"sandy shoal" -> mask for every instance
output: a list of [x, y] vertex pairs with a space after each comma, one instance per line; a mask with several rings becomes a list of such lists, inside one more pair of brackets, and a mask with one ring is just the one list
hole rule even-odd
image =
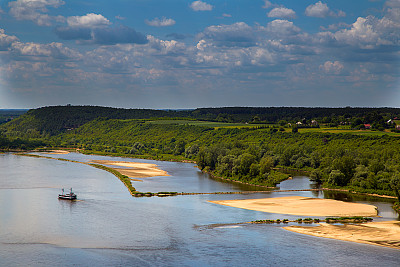
[[288, 197], [271, 198], [257, 199], [234, 200], [212, 201], [208, 201], [214, 203], [239, 208], [259, 211], [273, 213], [308, 216], [377, 216], [377, 209], [375, 206], [371, 205], [356, 203], [345, 202], [336, 200], [305, 197], [297, 196], [292, 196]]
[[329, 238], [360, 243], [376, 245], [400, 249], [400, 221], [386, 221], [384, 222], [374, 222], [362, 224], [353, 224], [335, 225], [323, 223], [316, 227], [298, 226], [294, 226], [284, 227], [284, 229], [295, 232], [320, 237]]
[[68, 154], [71, 152], [64, 150], [52, 150], [49, 152], [44, 152], [47, 154], [57, 154], [55, 155], [60, 154], [58, 155], [64, 154]]
[[129, 177], [140, 178], [144, 178], [158, 176], [169, 176], [169, 175], [166, 171], [159, 169], [157, 165], [155, 164], [146, 163], [130, 162], [119, 161], [103, 160], [94, 160], [89, 163], [103, 164], [116, 166], [123, 167], [125, 168], [113, 168], [122, 174], [127, 176]]

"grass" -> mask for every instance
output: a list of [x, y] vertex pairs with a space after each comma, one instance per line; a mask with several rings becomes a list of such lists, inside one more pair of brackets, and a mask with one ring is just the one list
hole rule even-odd
[[[171, 124], [180, 125], [203, 126], [212, 128], [216, 129], [221, 128], [242, 128], [265, 127], [272, 127], [274, 126], [280, 128], [280, 126], [276, 124], [257, 124], [235, 123], [230, 123], [218, 122], [206, 121], [186, 120], [158, 120], [146, 121], [146, 123], [162, 125], [166, 125]], [[329, 127], [325, 126], [321, 126], [320, 128], [299, 128], [299, 133], [335, 133], [333, 134], [346, 133], [360, 135], [367, 135], [380, 136], [384, 135], [395, 136], [399, 136], [400, 138], [400, 133], [391, 132], [387, 130], [385, 131], [361, 130], [356, 130], [352, 129], [348, 126]], [[285, 132], [291, 132], [293, 129], [285, 127]]]
[[214, 128], [223, 128], [227, 127], [232, 128], [241, 128], [252, 127], [267, 126], [271, 126], [267, 124], [256, 124], [236, 123], [212, 122], [210, 121], [202, 121], [182, 120], [155, 120], [153, 121], [146, 121], [146, 123], [163, 125], [170, 124], [187, 125], [198, 126], [202, 126]]
[[342, 133], [346, 133], [360, 135], [373, 135], [380, 136], [384, 135], [395, 136], [400, 136], [400, 133], [398, 133], [387, 131], [383, 131], [363, 130], [356, 130], [348, 128], [348, 126], [330, 127], [323, 127], [323, 126], [319, 128], [300, 128], [299, 131], [301, 133], [313, 132], [326, 133], [337, 133], [335, 134]]

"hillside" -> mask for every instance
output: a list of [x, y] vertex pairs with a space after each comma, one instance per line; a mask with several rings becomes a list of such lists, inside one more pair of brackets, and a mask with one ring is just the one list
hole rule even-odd
[[97, 118], [120, 119], [150, 119], [154, 118], [173, 119], [184, 118], [192, 120], [197, 120], [236, 123], [250, 123], [255, 124], [266, 123], [275, 124], [279, 123], [283, 125], [289, 122], [294, 123], [301, 121], [306, 124], [311, 122], [311, 120], [316, 120], [320, 123], [330, 124], [334, 126], [341, 124], [363, 125], [365, 123], [374, 124], [374, 127], [382, 129], [389, 128], [395, 125], [385, 125], [389, 119], [400, 118], [400, 109], [396, 108], [315, 108], [293, 107], [268, 107], [264, 108], [248, 107], [201, 108], [193, 110], [164, 110], [142, 109], [128, 109], [93, 106], [51, 106], [30, 110], [25, 114], [20, 117], [0, 126], [0, 131], [3, 131], [6, 135], [27, 138], [37, 138], [56, 135], [78, 127]]

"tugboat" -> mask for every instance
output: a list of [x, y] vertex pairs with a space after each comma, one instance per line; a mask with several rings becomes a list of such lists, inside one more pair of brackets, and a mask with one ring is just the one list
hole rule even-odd
[[72, 200], [76, 200], [77, 199], [77, 195], [76, 194], [72, 192], [72, 188], [70, 188], [70, 193], [65, 194], [64, 191], [64, 189], [62, 189], [62, 194], [59, 194], [58, 197], [60, 199]]

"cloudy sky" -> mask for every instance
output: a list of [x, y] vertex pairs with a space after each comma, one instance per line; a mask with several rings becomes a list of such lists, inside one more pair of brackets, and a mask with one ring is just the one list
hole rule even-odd
[[132, 108], [183, 108], [237, 106], [385, 106], [400, 107], [400, 0], [270, 0], [207, 0], [195, 1], [173, 0], [4, 0], [0, 2], [0, 108], [33, 108], [41, 106], [70, 104], [87, 105], [99, 105]]

